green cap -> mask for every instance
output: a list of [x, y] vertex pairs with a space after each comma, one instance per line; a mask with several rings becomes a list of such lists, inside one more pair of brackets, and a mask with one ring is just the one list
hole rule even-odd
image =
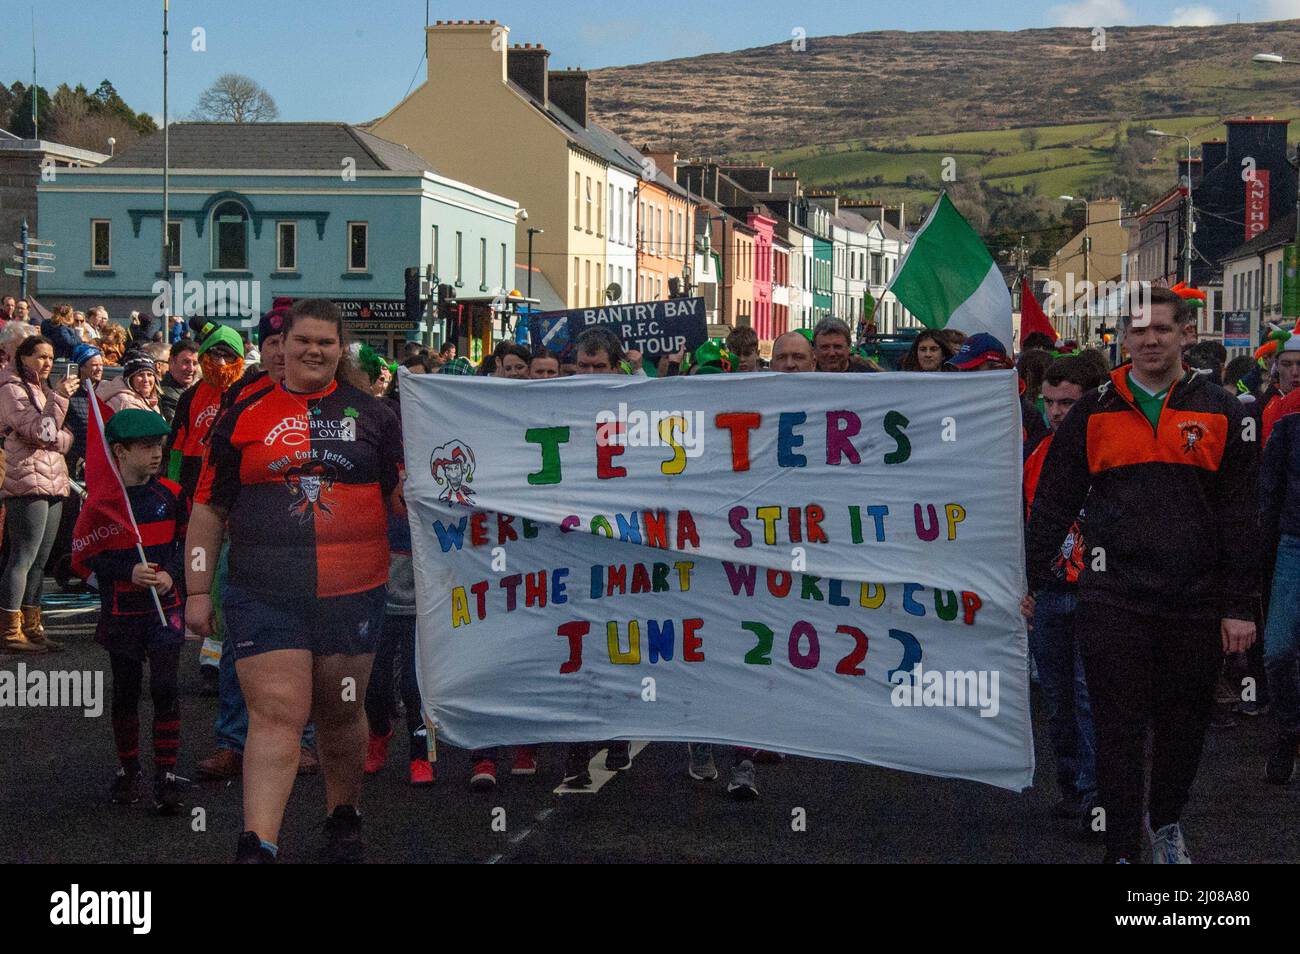
[[142, 439], [167, 436], [170, 432], [170, 427], [164, 418], [158, 413], [140, 409], [125, 409], [115, 413], [105, 424], [105, 437], [109, 443], [119, 443]]
[[243, 340], [235, 330], [226, 325], [217, 325], [202, 342], [199, 349], [200, 357], [216, 345], [223, 344], [230, 348], [239, 357], [244, 357], [244, 345]]

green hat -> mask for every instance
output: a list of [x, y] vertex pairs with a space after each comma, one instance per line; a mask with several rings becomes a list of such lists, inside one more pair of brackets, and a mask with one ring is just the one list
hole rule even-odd
[[164, 418], [158, 413], [140, 409], [125, 409], [114, 413], [105, 425], [105, 437], [109, 443], [119, 443], [142, 439], [167, 436], [170, 432], [170, 427]]
[[701, 374], [724, 373], [732, 371], [735, 366], [735, 358], [731, 351], [727, 348], [723, 339], [715, 338], [707, 341], [696, 349], [689, 357], [687, 363], [687, 370], [692, 367], [696, 367], [695, 374]]
[[223, 344], [230, 348], [239, 357], [244, 357], [244, 345], [243, 340], [235, 330], [226, 325], [217, 325], [202, 342], [199, 349], [199, 355], [201, 356], [218, 344]]

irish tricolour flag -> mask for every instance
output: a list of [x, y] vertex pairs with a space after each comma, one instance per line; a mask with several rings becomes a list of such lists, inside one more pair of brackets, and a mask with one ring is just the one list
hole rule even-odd
[[920, 322], [933, 329], [952, 328], [970, 335], [980, 332], [993, 333], [1012, 353], [1013, 339], [1010, 292], [995, 262], [982, 241], [945, 194], [941, 194], [916, 236], [887, 288]]

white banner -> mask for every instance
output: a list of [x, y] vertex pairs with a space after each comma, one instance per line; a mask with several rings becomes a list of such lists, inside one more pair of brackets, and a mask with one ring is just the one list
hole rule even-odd
[[525, 381], [402, 373], [400, 387], [419, 614], [417, 661], [426, 710], [441, 736], [460, 746], [624, 739], [714, 741], [970, 779], [1019, 790], [1031, 784], [1033, 768], [1024, 623], [1020, 416], [1015, 374], [727, 374], [661, 379], [607, 376]]

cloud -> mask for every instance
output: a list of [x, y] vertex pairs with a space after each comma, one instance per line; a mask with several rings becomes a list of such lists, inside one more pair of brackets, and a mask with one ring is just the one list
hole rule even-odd
[[1076, 2], [1052, 6], [1048, 12], [1049, 23], [1055, 26], [1093, 27], [1130, 23], [1134, 21], [1134, 12], [1125, 0], [1076, 0]]
[[[1210, 26], [1222, 23], [1223, 19], [1215, 10], [1203, 5], [1178, 6], [1173, 10], [1169, 25], [1179, 27], [1189, 27]], [[1297, 1], [1296, 5], [1300, 5], [1300, 0]]]
[[1260, 19], [1269, 20], [1300, 19], [1300, 0], [1265, 0], [1260, 4], [1262, 10]]

